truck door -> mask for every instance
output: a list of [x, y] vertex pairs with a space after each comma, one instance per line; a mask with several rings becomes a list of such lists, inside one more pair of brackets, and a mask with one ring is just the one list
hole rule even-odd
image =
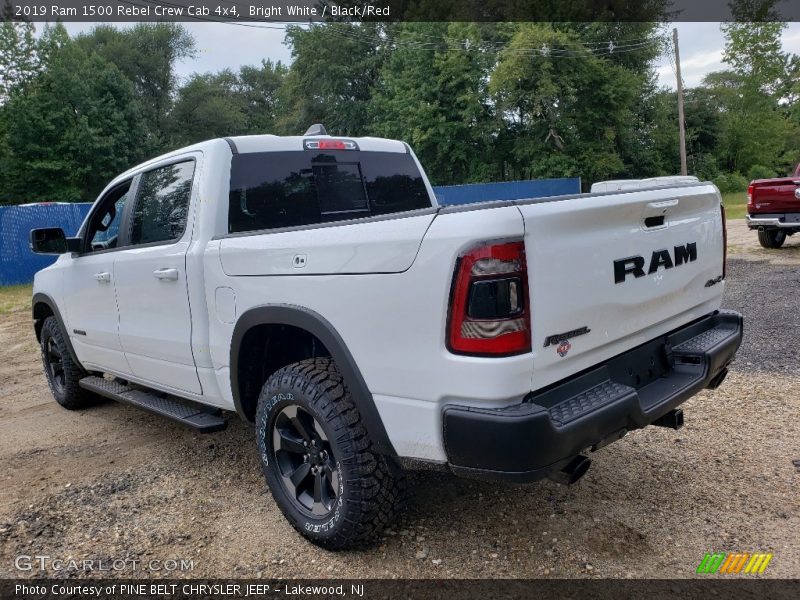
[[196, 169], [195, 157], [184, 157], [158, 166], [141, 174], [134, 195], [130, 221], [130, 244], [117, 255], [114, 266], [116, 291], [119, 310], [119, 334], [121, 343], [133, 375], [148, 382], [182, 391], [202, 393], [191, 348], [191, 315], [187, 284], [186, 255], [191, 236], [189, 212]]
[[114, 260], [121, 251], [120, 246], [131, 184], [129, 180], [114, 187], [105, 194], [93, 208], [81, 233], [83, 247], [81, 252], [71, 257], [64, 268], [64, 308], [67, 331], [77, 355], [82, 364], [89, 369], [108, 370], [122, 374], [130, 373], [123, 353], [118, 331], [118, 316], [114, 280]]

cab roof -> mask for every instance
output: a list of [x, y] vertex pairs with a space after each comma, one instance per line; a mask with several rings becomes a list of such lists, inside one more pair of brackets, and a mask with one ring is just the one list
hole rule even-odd
[[154, 164], [173, 157], [177, 157], [190, 152], [203, 151], [215, 145], [226, 144], [234, 154], [240, 154], [264, 152], [303, 151], [305, 140], [345, 140], [355, 142], [359, 150], [369, 152], [383, 152], [406, 153], [410, 152], [408, 145], [402, 141], [373, 137], [361, 137], [318, 135], [288, 136], [280, 136], [269, 134], [258, 135], [236, 136], [212, 139], [175, 150], [150, 159], [131, 168], [114, 178], [114, 183], [126, 178], [134, 173], [147, 168], [150, 164]]

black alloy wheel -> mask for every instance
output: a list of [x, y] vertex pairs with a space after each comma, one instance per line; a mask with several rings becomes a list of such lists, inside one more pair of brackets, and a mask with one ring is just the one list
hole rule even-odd
[[63, 359], [63, 355], [58, 345], [53, 337], [48, 337], [45, 343], [44, 356], [49, 378], [52, 383], [55, 393], [60, 395], [65, 393], [65, 389], [66, 385]]
[[338, 495], [340, 474], [327, 436], [318, 421], [306, 410], [294, 403], [284, 407], [276, 416], [273, 422], [272, 445], [275, 463], [277, 464], [286, 493], [292, 499], [299, 510], [313, 517], [325, 517], [334, 509]]

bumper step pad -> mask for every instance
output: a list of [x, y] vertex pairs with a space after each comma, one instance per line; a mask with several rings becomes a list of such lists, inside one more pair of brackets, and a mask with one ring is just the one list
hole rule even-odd
[[125, 403], [168, 418], [193, 428], [203, 433], [208, 433], [225, 429], [227, 422], [220, 416], [211, 413], [198, 405], [137, 386], [133, 385], [127, 385], [116, 380], [108, 380], [104, 378], [95, 376], [89, 376], [80, 380], [79, 384], [82, 388], [107, 398]]
[[635, 396], [636, 392], [632, 387], [607, 380], [598, 385], [566, 400], [550, 408], [549, 413], [551, 419], [558, 425], [566, 424], [605, 405], [628, 396]]
[[706, 331], [679, 344], [672, 349], [676, 354], [691, 355], [696, 355], [701, 354], [713, 348], [718, 344], [730, 337], [737, 334], [737, 329], [724, 325], [719, 325]]

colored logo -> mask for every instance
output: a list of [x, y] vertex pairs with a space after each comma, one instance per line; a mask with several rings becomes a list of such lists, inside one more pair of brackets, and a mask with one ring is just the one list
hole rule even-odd
[[565, 357], [571, 349], [571, 343], [567, 340], [563, 340], [558, 346], [556, 350], [560, 357]]
[[719, 553], [706, 553], [696, 571], [699, 574], [762, 574], [773, 557], [772, 553]]

